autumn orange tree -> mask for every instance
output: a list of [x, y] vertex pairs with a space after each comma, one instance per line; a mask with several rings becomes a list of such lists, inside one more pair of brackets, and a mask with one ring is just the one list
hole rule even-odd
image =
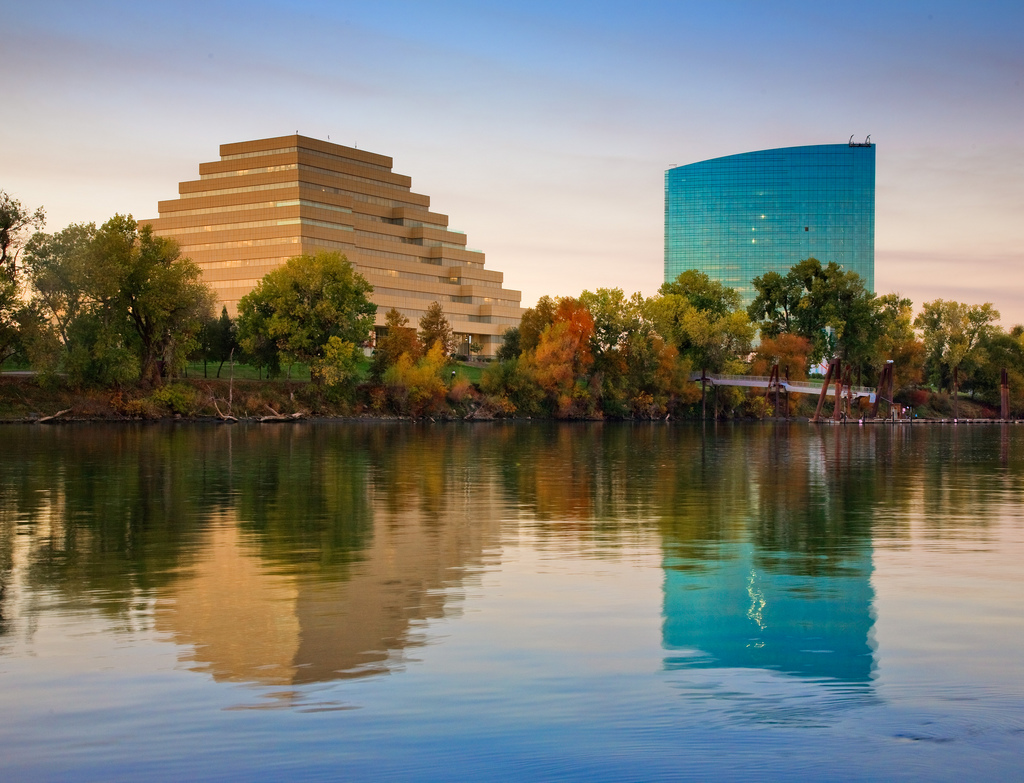
[[780, 377], [795, 380], [802, 380], [807, 378], [808, 357], [813, 349], [810, 341], [800, 335], [782, 333], [775, 337], [763, 337], [753, 355], [750, 368], [750, 375], [769, 376], [773, 365], [778, 365]]
[[576, 298], [566, 297], [558, 300], [553, 322], [542, 331], [536, 349], [527, 355], [527, 363], [536, 382], [545, 393], [552, 413], [562, 418], [593, 415], [595, 411], [594, 398], [587, 385], [587, 373], [594, 361], [590, 343], [594, 330], [594, 321], [588, 310]]

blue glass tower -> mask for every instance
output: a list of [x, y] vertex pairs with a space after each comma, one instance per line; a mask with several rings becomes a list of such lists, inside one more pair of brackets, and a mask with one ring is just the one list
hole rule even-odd
[[755, 297], [751, 279], [772, 270], [785, 274], [794, 263], [812, 256], [824, 263], [833, 261], [862, 276], [868, 289], [874, 291], [875, 145], [853, 143], [782, 148], [734, 155], [667, 169], [665, 177], [665, 281], [672, 281], [682, 272], [694, 268], [739, 291], [746, 305]]

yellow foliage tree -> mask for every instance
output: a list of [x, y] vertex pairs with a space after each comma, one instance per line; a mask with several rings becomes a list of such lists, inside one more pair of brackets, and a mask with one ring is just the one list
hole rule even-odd
[[397, 412], [420, 416], [438, 412], [444, 404], [446, 393], [446, 387], [440, 373], [447, 365], [442, 346], [436, 341], [424, 356], [416, 362], [408, 353], [403, 354], [394, 365], [385, 372], [384, 381], [393, 404]]

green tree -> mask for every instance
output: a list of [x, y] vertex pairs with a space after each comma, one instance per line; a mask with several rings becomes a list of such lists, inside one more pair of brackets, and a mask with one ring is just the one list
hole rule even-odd
[[628, 416], [635, 406], [633, 401], [640, 395], [647, 393], [650, 403], [645, 398], [643, 406], [654, 403], [653, 377], [650, 371], [658, 362], [657, 356], [659, 349], [652, 341], [655, 335], [646, 311], [646, 302], [639, 292], [628, 298], [621, 289], [602, 289], [593, 292], [583, 291], [578, 300], [589, 311], [594, 323], [594, 330], [590, 342], [594, 363], [591, 384], [592, 391], [599, 394], [604, 413], [615, 416]]
[[16, 280], [4, 275], [0, 275], [0, 367], [20, 349], [21, 330], [20, 320], [24, 306]]
[[996, 324], [1000, 316], [991, 303], [980, 305], [970, 305], [950, 300], [937, 299], [924, 304], [922, 310], [914, 320], [914, 327], [921, 330], [925, 349], [926, 367], [930, 381], [940, 388], [946, 387], [957, 393], [959, 385], [955, 381], [962, 369], [968, 382], [972, 371], [983, 362], [983, 344], [998, 332]]
[[920, 384], [923, 378], [925, 348], [923, 343], [918, 339], [913, 326], [913, 304], [911, 300], [893, 292], [877, 298], [880, 335], [877, 344], [875, 369], [880, 371], [883, 364], [888, 361], [893, 361], [894, 389], [898, 392]]
[[501, 406], [509, 412], [530, 415], [540, 413], [544, 394], [533, 378], [527, 361], [519, 355], [511, 358], [494, 362], [488, 365], [481, 374], [480, 387], [484, 393], [506, 404]]
[[237, 333], [237, 322], [229, 317], [226, 306], [223, 306], [219, 319], [212, 323], [210, 333], [210, 354], [214, 361], [219, 362], [216, 377], [220, 377], [223, 366], [240, 348]]
[[690, 404], [699, 398], [698, 386], [688, 380], [692, 367], [689, 361], [680, 359], [677, 349], [652, 330], [642, 330], [629, 333], [622, 347], [622, 355], [625, 372], [622, 400], [628, 405], [623, 413], [645, 418], [660, 417], [677, 409], [679, 405]]
[[750, 320], [755, 323], [762, 337], [773, 338], [793, 332], [796, 312], [804, 293], [804, 285], [797, 275], [791, 272], [784, 275], [771, 271], [753, 279], [752, 284], [757, 294], [747, 309]]
[[680, 274], [675, 281], [663, 284], [659, 290], [660, 295], [648, 300], [647, 311], [657, 331], [669, 342], [675, 346], [682, 357], [690, 361], [693, 367], [720, 373], [728, 364], [749, 353], [754, 331], [747, 314], [740, 306], [740, 296], [735, 290], [710, 279], [706, 274], [695, 270], [690, 270]]
[[358, 378], [358, 362], [362, 354], [360, 346], [343, 340], [337, 336], [332, 335], [324, 347], [323, 356], [319, 363], [320, 372], [325, 386], [345, 396], [352, 390]]
[[25, 233], [32, 228], [41, 229], [45, 222], [45, 213], [42, 207], [37, 208], [34, 212], [23, 206], [19, 201], [0, 189], [0, 267], [11, 281], [17, 278], [16, 266], [21, 240]]
[[242, 310], [242, 302], [239, 303], [239, 316], [237, 320], [238, 338], [244, 362], [258, 369], [261, 375], [265, 370], [269, 379], [280, 375], [282, 358], [277, 339], [271, 334], [270, 323], [276, 311], [273, 302], [268, 296], [250, 299], [246, 309]]
[[453, 353], [455, 346], [454, 334], [440, 302], [434, 301], [429, 306], [419, 322], [420, 331], [419, 336], [425, 350], [429, 351], [435, 344], [440, 347], [442, 355], [447, 358]]
[[202, 273], [197, 264], [181, 256], [177, 243], [171, 239], [155, 235], [149, 225], [140, 228], [132, 217], [117, 215], [101, 227], [90, 245], [88, 256], [92, 298], [98, 306], [110, 312], [115, 320], [125, 316], [130, 329], [129, 338], [135, 345], [142, 383], [158, 384], [184, 361], [201, 326], [213, 306], [214, 295], [202, 281]]
[[325, 350], [332, 336], [352, 345], [354, 351], [367, 340], [374, 321], [376, 306], [367, 298], [373, 287], [354, 270], [345, 257], [336, 252], [319, 252], [315, 255], [294, 256], [283, 266], [270, 272], [239, 302], [238, 339], [247, 354], [267, 369], [279, 369], [281, 358], [309, 363], [312, 377], [319, 382], [323, 382]]
[[688, 270], [680, 273], [674, 281], [666, 282], [660, 287], [659, 292], [662, 296], [675, 295], [683, 297], [694, 309], [721, 317], [737, 311], [740, 307], [741, 297], [736, 290], [724, 285], [719, 281], [711, 279], [708, 275], [697, 270]]
[[[158, 383], [182, 364], [212, 306], [213, 294], [202, 282], [199, 266], [181, 256], [175, 241], [155, 235], [148, 225], [140, 229], [132, 216], [115, 215], [98, 229], [93, 225], [73, 225], [54, 235], [36, 234], [26, 247], [25, 262], [34, 302], [49, 324], [49, 334], [59, 349], [45, 352], [76, 382], [118, 383], [141, 379], [145, 383]], [[47, 334], [39, 334], [36, 341], [46, 343]]]
[[1020, 416], [1024, 411], [1024, 325], [1015, 325], [1008, 333], [998, 329], [984, 340], [984, 360], [975, 372], [972, 385], [972, 392], [977, 390], [990, 405], [1000, 406], [1001, 382], [1001, 370], [1007, 370], [1010, 395], [1010, 411], [1013, 416]]
[[862, 278], [854, 272], [847, 272], [838, 264], [831, 262], [823, 266], [816, 258], [809, 258], [793, 266], [791, 273], [803, 286], [805, 292], [796, 308], [794, 323], [796, 333], [811, 341], [812, 351], [809, 359], [812, 365], [836, 355], [845, 363], [853, 364], [859, 372], [870, 368], [880, 331], [877, 302], [874, 294], [866, 289]]
[[237, 341], [237, 324], [228, 314], [226, 306], [222, 306], [220, 318], [210, 316], [204, 319], [199, 333], [196, 338], [197, 344], [193, 358], [201, 356], [204, 367], [204, 378], [207, 373], [207, 361], [213, 361], [218, 363], [216, 378], [220, 377], [224, 363], [228, 361], [234, 353], [240, 353], [240, 347]]
[[519, 357], [521, 353], [520, 327], [510, 327], [503, 332], [502, 344], [498, 349], [495, 358], [499, 361], [508, 361]]
[[23, 259], [28, 284], [34, 300], [38, 303], [65, 350], [70, 349], [70, 333], [72, 325], [89, 307], [89, 271], [88, 264], [89, 249], [98, 232], [94, 223], [84, 224], [72, 224], [54, 234], [36, 233], [26, 244]]
[[594, 292], [584, 290], [579, 297], [579, 302], [590, 314], [594, 323], [594, 332], [590, 342], [596, 369], [602, 370], [609, 369], [616, 365], [630, 334], [649, 329], [649, 323], [646, 317], [643, 297], [639, 293], [627, 298], [621, 288], [608, 289], [602, 287]]

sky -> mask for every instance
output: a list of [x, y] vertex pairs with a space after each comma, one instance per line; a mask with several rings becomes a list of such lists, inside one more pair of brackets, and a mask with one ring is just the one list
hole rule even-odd
[[870, 139], [876, 144], [876, 285], [879, 293], [898, 292], [920, 304], [938, 298], [996, 305], [1005, 326], [1024, 322], [1024, 2], [527, 2], [271, 1], [176, 3], [0, 0], [0, 68], [6, 78], [0, 132], [0, 187], [30, 207], [45, 206], [49, 231], [122, 213], [156, 218], [158, 200], [176, 198], [178, 182], [198, 178], [198, 163], [218, 160], [220, 144], [297, 132], [388, 155], [437, 212], [445, 213], [529, 306], [542, 294], [569, 295], [606, 286], [652, 295], [663, 281], [664, 172], [669, 167], [758, 149]]

